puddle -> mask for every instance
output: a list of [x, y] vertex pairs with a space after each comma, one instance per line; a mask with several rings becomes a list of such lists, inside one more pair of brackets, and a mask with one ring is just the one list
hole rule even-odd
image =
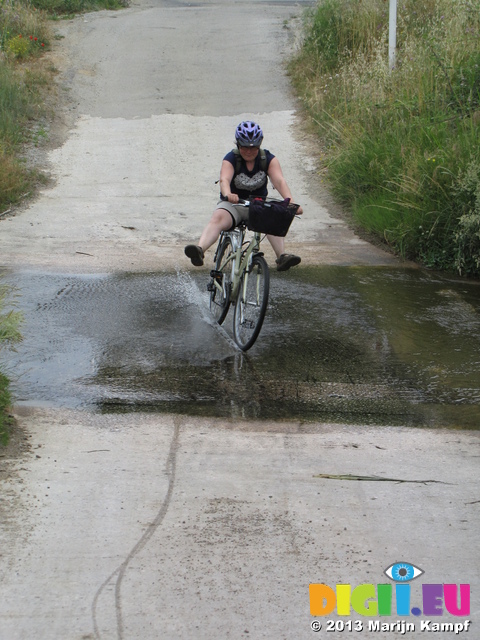
[[7, 280], [16, 284], [25, 316], [24, 342], [4, 360], [19, 404], [85, 407], [104, 412], [147, 411], [239, 418], [298, 420], [301, 424], [317, 421], [357, 424], [400, 425], [477, 429], [480, 423], [480, 287], [477, 283], [457, 281], [423, 271], [372, 267], [297, 268], [287, 274], [272, 273], [270, 304], [258, 342], [246, 355], [238, 351], [231, 338], [232, 312], [220, 329], [209, 316], [205, 274], [128, 274], [105, 276], [73, 276], [19, 272], [7, 275]]

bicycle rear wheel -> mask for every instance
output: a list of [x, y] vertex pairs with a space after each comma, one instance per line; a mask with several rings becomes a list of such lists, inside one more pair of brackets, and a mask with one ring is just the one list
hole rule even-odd
[[239, 347], [244, 351], [248, 350], [254, 343], [258, 336], [262, 326], [267, 308], [269, 292], [269, 268], [263, 256], [254, 255], [250, 267], [241, 277], [238, 296], [235, 306], [234, 319], [234, 338]]
[[210, 292], [210, 309], [214, 317], [218, 324], [222, 324], [227, 315], [230, 303], [231, 279], [233, 261], [229, 257], [233, 250], [231, 239], [226, 237], [221, 245], [217, 256], [215, 273], [209, 286]]

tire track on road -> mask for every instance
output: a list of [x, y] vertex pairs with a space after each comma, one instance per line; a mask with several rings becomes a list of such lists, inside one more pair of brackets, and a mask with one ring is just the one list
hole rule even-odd
[[135, 557], [148, 543], [162, 523], [167, 513], [172, 496], [175, 483], [177, 458], [178, 445], [180, 433], [180, 418], [176, 416], [173, 417], [174, 427], [174, 431], [166, 464], [166, 473], [169, 478], [168, 489], [162, 504], [155, 518], [124, 560], [110, 575], [103, 583], [95, 594], [92, 605], [92, 616], [95, 638], [101, 640], [101, 633], [98, 626], [97, 617], [98, 601], [105, 588], [116, 578], [115, 583], [115, 604], [117, 635], [118, 640], [123, 640], [124, 636], [124, 622], [122, 612], [122, 606], [121, 593], [122, 583], [131, 562]]

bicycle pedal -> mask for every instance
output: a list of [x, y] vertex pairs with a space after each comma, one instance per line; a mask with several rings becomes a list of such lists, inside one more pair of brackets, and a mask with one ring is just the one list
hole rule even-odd
[[213, 270], [211, 270], [210, 275], [211, 278], [218, 280], [216, 281], [221, 281], [223, 275], [221, 271]]

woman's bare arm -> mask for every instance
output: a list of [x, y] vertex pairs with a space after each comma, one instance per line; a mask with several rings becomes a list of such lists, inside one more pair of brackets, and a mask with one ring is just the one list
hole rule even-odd
[[[289, 198], [293, 203], [294, 201], [290, 189], [285, 179], [279, 162], [276, 157], [271, 160], [268, 170], [268, 175], [274, 187], [280, 194], [284, 199]], [[302, 214], [303, 212], [302, 206], [298, 208], [297, 214]]]
[[238, 195], [231, 193], [230, 185], [234, 175], [234, 168], [232, 164], [227, 160], [223, 160], [221, 167], [220, 178], [220, 191], [223, 197], [227, 198], [228, 201], [234, 204], [238, 203], [239, 199]]

